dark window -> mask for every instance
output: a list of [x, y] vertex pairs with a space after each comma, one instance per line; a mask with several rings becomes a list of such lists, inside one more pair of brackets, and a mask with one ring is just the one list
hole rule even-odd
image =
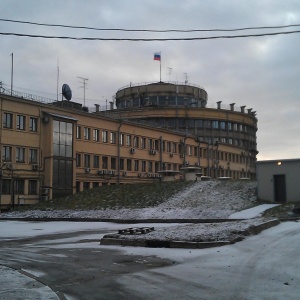
[[104, 157], [103, 155], [102, 160], [102, 169], [108, 169], [108, 157]]
[[111, 169], [116, 170], [116, 159], [117, 158], [113, 157], [111, 159]]
[[16, 147], [16, 162], [19, 162], [24, 163], [25, 161], [25, 148], [20, 147]]
[[15, 182], [15, 193], [18, 194], [24, 194], [24, 186], [25, 180], [23, 179], [17, 179]]
[[83, 182], [83, 190], [88, 190], [90, 186], [90, 183], [88, 182]]
[[30, 117], [29, 126], [29, 130], [32, 132], [37, 132], [38, 128], [37, 130], [38, 124], [38, 119], [33, 117]]
[[90, 140], [91, 136], [90, 135], [90, 128], [84, 127], [84, 139], [86, 140]]
[[124, 170], [124, 159], [120, 159], [120, 170]]
[[9, 179], [2, 179], [2, 194], [11, 194], [11, 180]]
[[33, 164], [38, 162], [38, 150], [36, 149], [29, 149], [29, 163], [33, 163]]
[[139, 171], [139, 160], [134, 160], [134, 171]]
[[127, 171], [132, 171], [132, 160], [131, 159], [127, 159]]
[[26, 116], [21, 115], [17, 115], [17, 129], [20, 130], [25, 130], [26, 128]]
[[84, 168], [90, 168], [90, 155], [88, 154], [84, 154]]
[[81, 139], [81, 126], [77, 126], [76, 137], [77, 139]]
[[99, 139], [100, 133], [98, 129], [93, 129], [93, 140], [95, 141], [99, 141]]
[[4, 113], [3, 118], [3, 127], [6, 128], [13, 128], [13, 115], [10, 113]]
[[3, 146], [2, 149], [2, 160], [5, 161], [11, 162], [12, 160], [12, 147], [8, 146]]
[[99, 161], [99, 156], [98, 155], [94, 155], [93, 158], [93, 168], [99, 168], [100, 162], [99, 164], [100, 159]]
[[78, 153], [76, 155], [76, 167], [81, 167], [81, 155], [82, 154]]
[[31, 195], [36, 195], [37, 193], [37, 180], [29, 180], [28, 183], [28, 194]]

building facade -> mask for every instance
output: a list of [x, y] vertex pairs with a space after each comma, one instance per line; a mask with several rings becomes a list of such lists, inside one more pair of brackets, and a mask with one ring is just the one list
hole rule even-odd
[[257, 186], [258, 198], [265, 201], [281, 203], [289, 202], [293, 202], [300, 203], [300, 187], [299, 183], [300, 171], [300, 159], [285, 159], [281, 160], [273, 160], [259, 161], [256, 163], [257, 175]]
[[[197, 90], [197, 107], [187, 107], [178, 104], [176, 108], [150, 105], [128, 107], [119, 96], [119, 91], [116, 96], [117, 109], [101, 112], [96, 105], [96, 111], [90, 112], [80, 104], [69, 101], [50, 101], [46, 103], [39, 99], [28, 98], [16, 93], [9, 95], [2, 89], [0, 95], [0, 134], [1, 156], [0, 179], [0, 203], [1, 209], [48, 200], [103, 185], [126, 184], [137, 182], [151, 182], [161, 180], [160, 171], [166, 170], [173, 171], [177, 179], [184, 178], [184, 172], [180, 172], [183, 167], [190, 166], [201, 167], [203, 175], [212, 177], [255, 178], [255, 170], [256, 150], [230, 142], [228, 138], [237, 136], [245, 140], [252, 138], [251, 133], [247, 131], [234, 131], [234, 124], [256, 128], [256, 118], [249, 113], [220, 109], [206, 109], [207, 93], [203, 90]], [[226, 130], [213, 128], [202, 128], [203, 134], [196, 133], [187, 121], [192, 120], [194, 125], [200, 118], [212, 120], [218, 117], [218, 122], [226, 122]], [[174, 118], [174, 126], [163, 126], [162, 120]], [[226, 141], [215, 135], [209, 135], [208, 132], [224, 134]], [[178, 127], [182, 121], [189, 126], [183, 130]]]

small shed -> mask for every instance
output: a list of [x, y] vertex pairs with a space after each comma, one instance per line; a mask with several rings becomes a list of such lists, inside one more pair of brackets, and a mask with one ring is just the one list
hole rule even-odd
[[300, 159], [281, 159], [275, 160], [257, 161], [256, 166], [257, 186], [258, 198], [266, 201], [283, 203], [286, 202], [300, 202]]
[[160, 173], [162, 177], [162, 181], [175, 181], [176, 175], [180, 174], [180, 172], [175, 170], [161, 170], [163, 171], [159, 171], [156, 173]]
[[201, 167], [193, 166], [188, 166], [186, 167], [182, 167], [180, 170], [184, 172], [185, 180], [188, 181], [192, 181], [201, 180], [201, 175], [202, 175], [201, 171]]

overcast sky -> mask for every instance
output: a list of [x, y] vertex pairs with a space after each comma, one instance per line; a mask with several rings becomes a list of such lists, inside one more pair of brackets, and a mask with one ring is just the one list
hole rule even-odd
[[[185, 72], [189, 82], [204, 87], [208, 94], [208, 107], [220, 100], [224, 104], [236, 103], [236, 106], [245, 106], [257, 112], [258, 124], [258, 159], [300, 158], [300, 109], [299, 96], [300, 54], [300, 33], [282, 35], [228, 39], [195, 40], [189, 41], [149, 41], [145, 42], [121, 41], [82, 41], [59, 39], [48, 39], [0, 35], [0, 79], [6, 88], [10, 88], [11, 80], [11, 52], [14, 58], [14, 90], [32, 93], [57, 99], [57, 69], [59, 65], [59, 90], [64, 82], [69, 84], [73, 93], [73, 100], [83, 104], [83, 87], [82, 80], [76, 77], [88, 78], [86, 93], [86, 106], [93, 107], [95, 103], [105, 106], [106, 100], [110, 101], [118, 89], [129, 84], [159, 81], [159, 62], [153, 60], [153, 53], [161, 50], [162, 60], [162, 81], [172, 81], [185, 82]], [[300, 0], [216, 0], [212, 1], [198, 0], [107, 0], [0, 0], [0, 19], [8, 19], [41, 23], [58, 24], [101, 28], [150, 29], [158, 30], [175, 29], [185, 30], [194, 29], [231, 29], [248, 27], [277, 26], [300, 24]], [[300, 30], [300, 27], [290, 27], [283, 29], [272, 29], [223, 32], [163, 33], [100, 31], [31, 25], [0, 21], [0, 32], [60, 36], [109, 38], [178, 38], [267, 33]]]

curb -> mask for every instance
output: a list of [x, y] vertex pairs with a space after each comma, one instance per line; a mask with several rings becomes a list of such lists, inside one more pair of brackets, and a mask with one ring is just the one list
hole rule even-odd
[[[103, 237], [100, 241], [100, 245], [117, 246], [126, 246], [139, 247], [162, 248], [179, 248], [200, 249], [216, 247], [233, 244], [240, 241], [245, 238], [241, 236], [229, 241], [200, 242], [180, 241], [156, 240], [146, 240], [148, 239], [138, 240], [122, 239], [117, 235], [108, 234]], [[256, 235], [265, 230], [274, 226], [276, 226], [281, 223], [278, 219], [274, 219], [260, 224], [256, 226], [251, 226], [243, 232], [244, 236], [252, 235]]]
[[88, 218], [72, 218], [74, 217], [68, 218], [59, 217], [49, 218], [43, 218], [23, 217], [25, 218], [19, 217], [4, 217], [0, 217], [0, 221], [26, 221], [49, 222], [59, 221], [72, 222], [107, 222], [125, 224], [148, 223], [214, 223], [231, 222], [235, 222], [244, 220], [246, 219], [110, 219]]

